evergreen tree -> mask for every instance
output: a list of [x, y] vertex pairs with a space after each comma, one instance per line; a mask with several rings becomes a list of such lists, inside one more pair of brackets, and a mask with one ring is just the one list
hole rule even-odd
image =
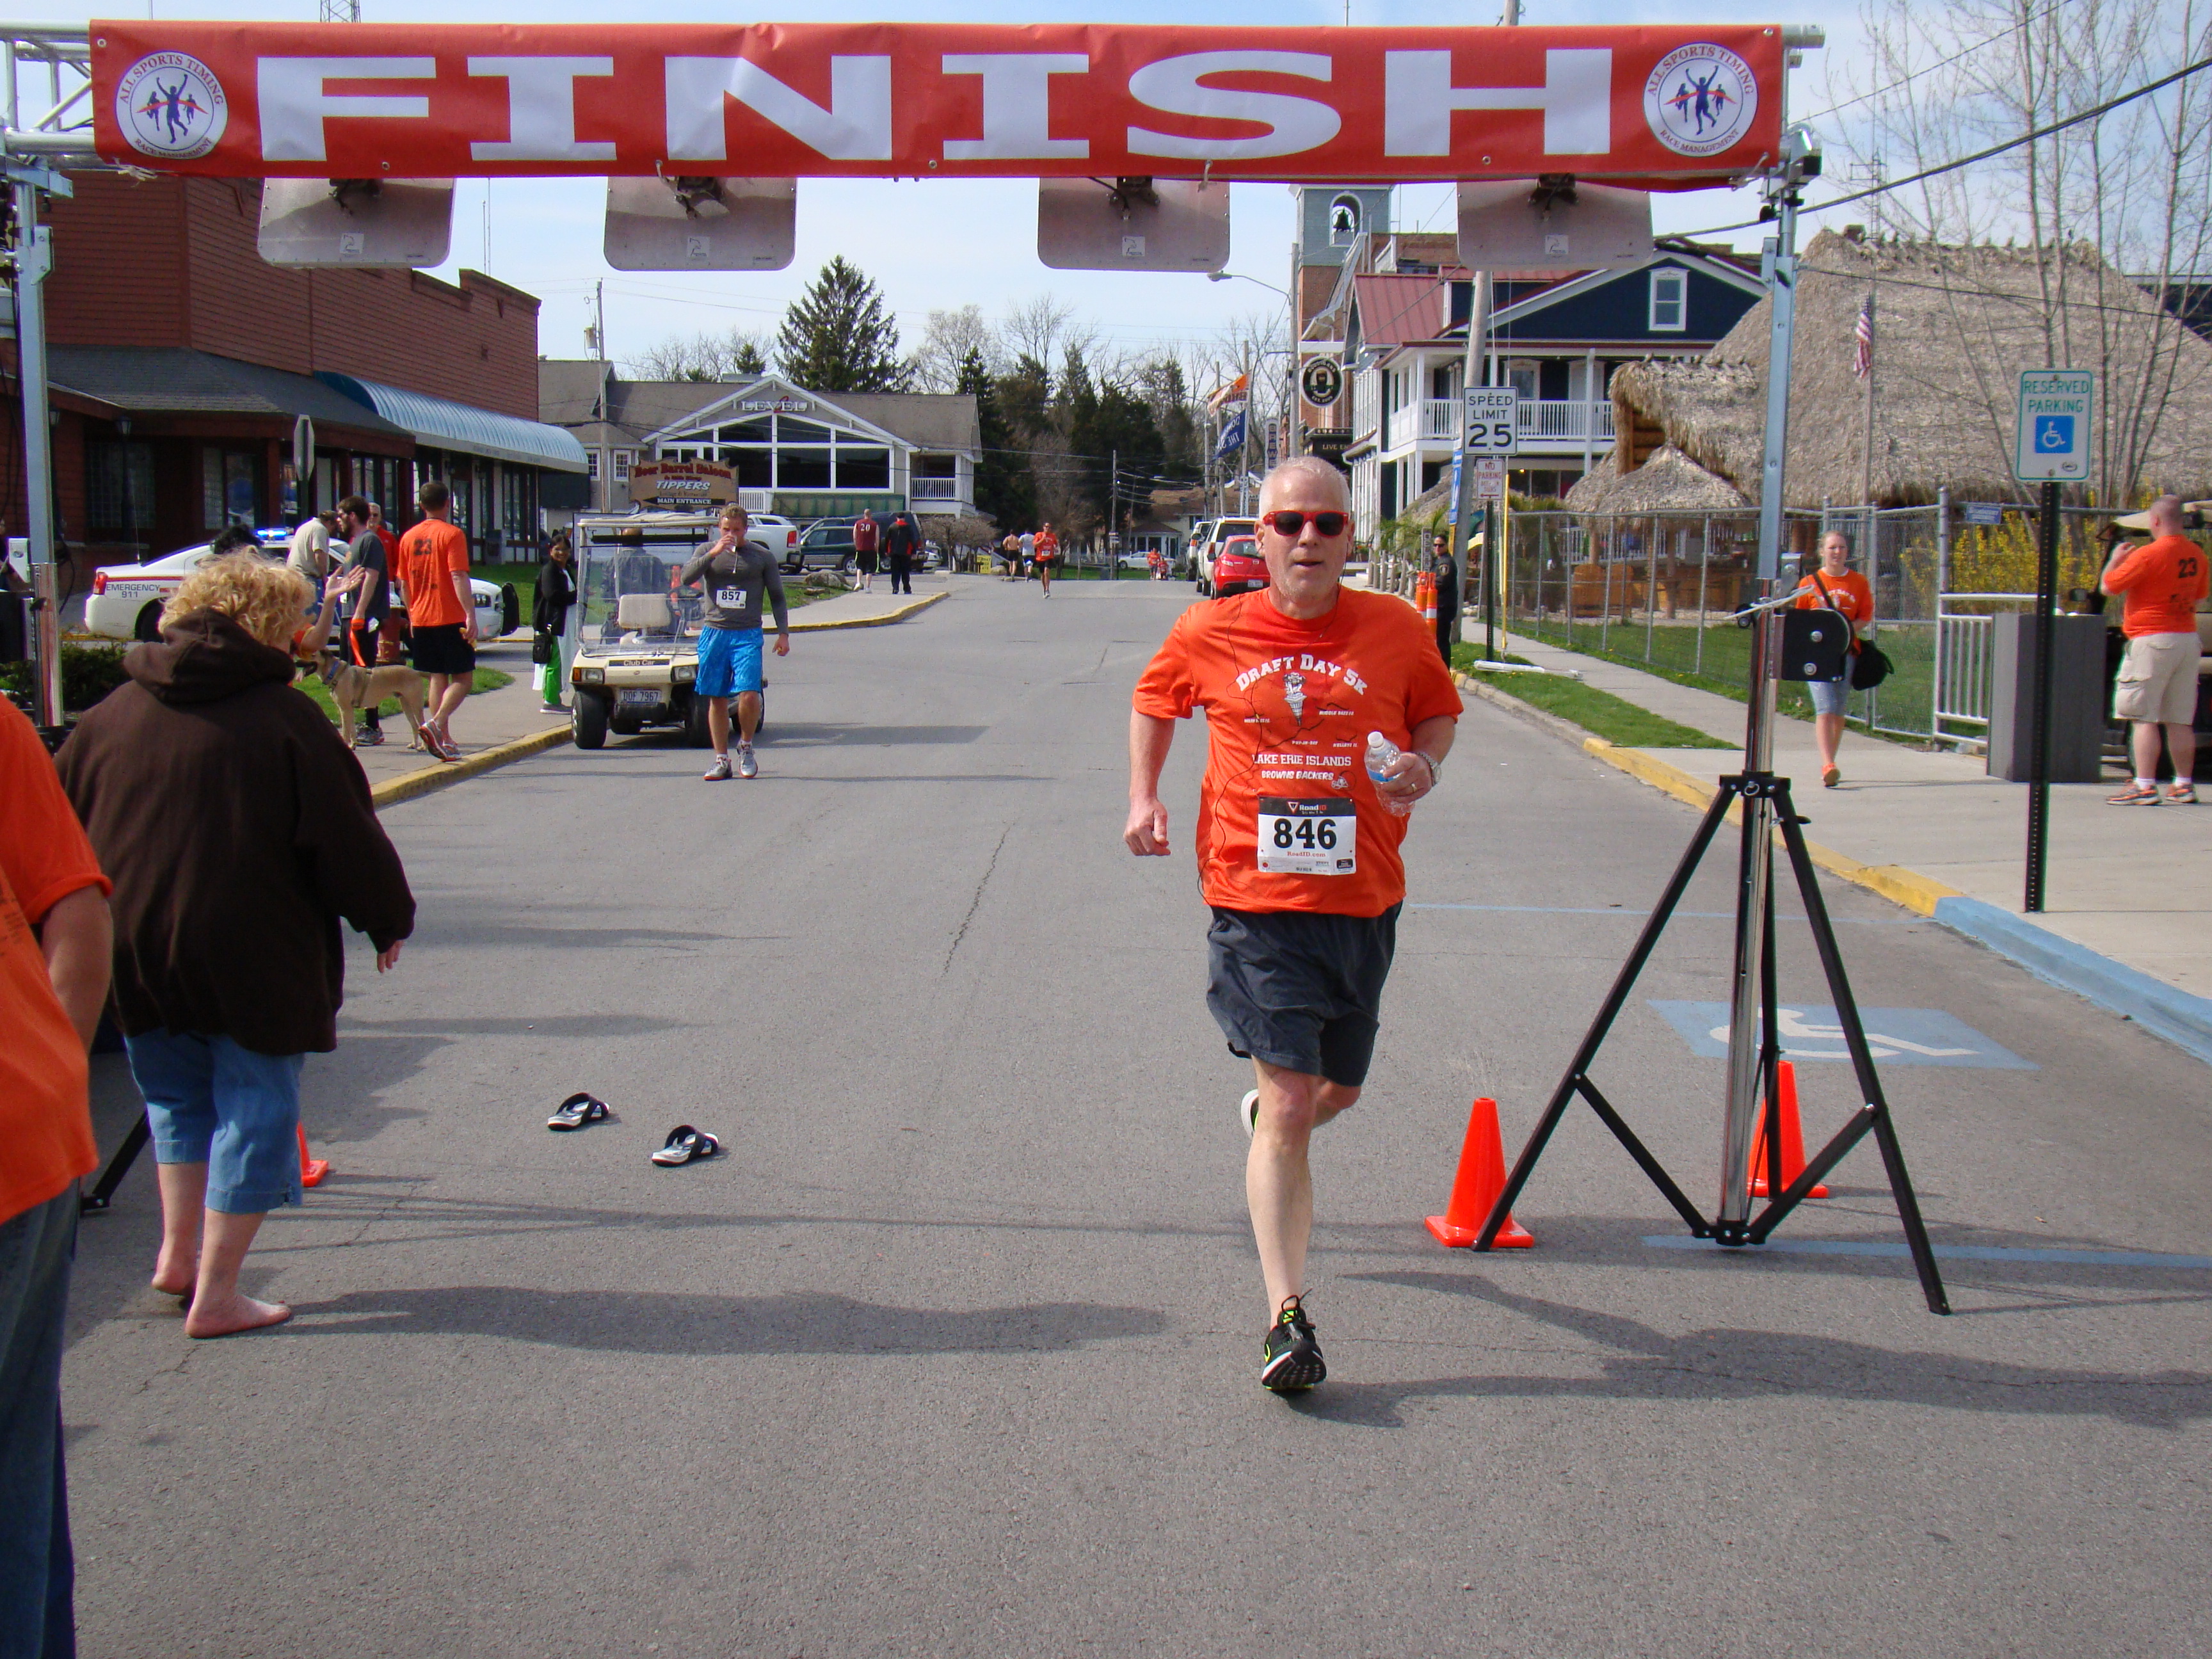
[[1036, 516], [1035, 483], [1024, 448], [1001, 408], [998, 387], [980, 349], [971, 344], [960, 361], [955, 391], [975, 397], [982, 453], [975, 470], [975, 500], [978, 509], [995, 520], [1002, 532], [1030, 523]]
[[787, 311], [776, 343], [780, 371], [797, 386], [821, 392], [900, 391], [906, 374], [898, 356], [898, 334], [874, 283], [837, 255]]
[[766, 374], [769, 367], [768, 362], [759, 344], [749, 335], [738, 339], [733, 349], [730, 368], [730, 373], [755, 374]]
[[1052, 387], [1049, 372], [1043, 363], [1030, 355], [1018, 355], [1012, 369], [998, 381], [998, 393], [1000, 408], [1012, 433], [1021, 441], [1020, 447], [1028, 448], [1052, 429]]

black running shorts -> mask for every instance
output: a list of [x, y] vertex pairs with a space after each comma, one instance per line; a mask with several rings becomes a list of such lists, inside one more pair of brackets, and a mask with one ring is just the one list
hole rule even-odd
[[463, 676], [471, 673], [477, 663], [474, 646], [463, 636], [461, 623], [439, 626], [417, 626], [412, 630], [411, 650], [414, 667], [423, 673]]
[[1233, 1052], [1285, 1069], [1358, 1087], [1365, 1079], [1377, 1033], [1381, 993], [1393, 962], [1398, 905], [1371, 919], [1301, 912], [1249, 913], [1216, 908], [1209, 934], [1208, 1006]]

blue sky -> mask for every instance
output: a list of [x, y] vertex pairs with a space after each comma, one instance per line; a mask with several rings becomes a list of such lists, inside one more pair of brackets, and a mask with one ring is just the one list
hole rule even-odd
[[[610, 272], [600, 256], [604, 186], [592, 180], [463, 180], [457, 190], [453, 261], [437, 273], [450, 278], [463, 264], [541, 296], [540, 351], [547, 356], [582, 356], [594, 283], [604, 280], [610, 353], [618, 360], [671, 335], [729, 328], [772, 331], [792, 298], [832, 254], [842, 253], [876, 279], [896, 313], [905, 343], [918, 341], [929, 310], [977, 303], [989, 314], [1048, 292], [1125, 348], [1194, 339], [1283, 304], [1251, 283], [1210, 283], [1199, 276], [1049, 271], [1035, 258], [1035, 185], [1017, 180], [803, 180], [799, 185], [797, 258], [784, 272], [714, 277]], [[1301, 26], [1345, 22], [1344, 0], [1240, 0], [1198, 7], [1158, 0], [1115, 0], [1109, 4], [1033, 0], [1018, 7], [947, 0], [935, 5], [813, 0], [803, 6], [760, 9], [761, 21], [1100, 21]], [[1793, 111], [1824, 108], [1827, 72], [1856, 35], [1850, 14], [1802, 3], [1755, 6], [1646, 0], [1638, 22], [1804, 22], [1827, 27], [1831, 46], [1793, 76]], [[1286, 286], [1293, 204], [1286, 186], [1239, 184], [1232, 194], [1233, 253], [1227, 267], [1279, 288]], [[362, 0], [366, 21], [605, 21], [608, 9], [570, 1]], [[1756, 203], [1723, 191], [1655, 198], [1656, 228], [1679, 233], [1752, 217]], [[313, 21], [313, 0], [259, 4], [206, 0], [151, 0], [155, 17]], [[1396, 216], [1401, 228], [1450, 228], [1449, 186], [1401, 186]], [[1528, 0], [1524, 23], [1588, 24], [1621, 21], [1620, 8], [1585, 0]], [[1437, 24], [1453, 13], [1395, 0], [1351, 0], [1354, 25]], [[660, 0], [625, 15], [626, 21], [730, 21], [728, 7]], [[82, 23], [92, 16], [137, 15], [148, 0], [68, 11], [31, 3], [41, 21]], [[1478, 0], [1467, 21], [1495, 21], [1492, 0]]]

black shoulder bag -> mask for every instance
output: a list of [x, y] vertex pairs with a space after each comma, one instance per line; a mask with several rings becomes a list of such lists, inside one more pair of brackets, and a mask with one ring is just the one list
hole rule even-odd
[[[1855, 632], [1848, 682], [1853, 689], [1864, 690], [1876, 688], [1892, 672], [1893, 665], [1887, 654], [1870, 641], [1856, 639]], [[1818, 570], [1814, 570], [1811, 575], [1830, 609], [1838, 609]]]

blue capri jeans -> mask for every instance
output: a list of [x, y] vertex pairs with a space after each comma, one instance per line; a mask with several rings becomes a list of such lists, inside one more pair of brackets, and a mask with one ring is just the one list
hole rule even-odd
[[298, 1146], [299, 1093], [305, 1054], [270, 1056], [245, 1048], [229, 1038], [159, 1029], [125, 1039], [133, 1074], [145, 1099], [157, 1163], [209, 1164], [206, 1207], [229, 1214], [258, 1214], [303, 1200]]

